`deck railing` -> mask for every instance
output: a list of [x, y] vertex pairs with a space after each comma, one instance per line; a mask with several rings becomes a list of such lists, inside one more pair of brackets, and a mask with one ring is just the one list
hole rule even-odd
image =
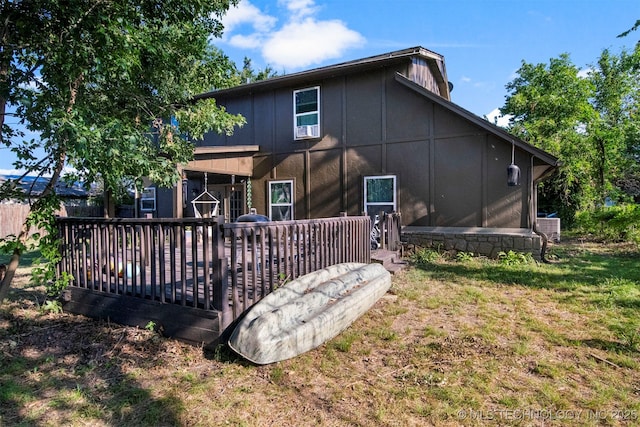
[[218, 246], [223, 238], [216, 219], [109, 219], [59, 218], [58, 223], [62, 258], [58, 267], [59, 274], [66, 272], [74, 277], [71, 285], [109, 294], [120, 294], [205, 309], [214, 309], [215, 283], [221, 280], [221, 269], [214, 267], [221, 265], [221, 251]]
[[334, 264], [345, 262], [361, 262], [368, 263], [370, 259], [370, 245], [369, 241], [370, 219], [366, 217], [346, 217], [306, 220], [253, 223], [234, 223], [224, 224], [225, 235], [230, 242], [230, 280], [232, 308], [234, 319], [250, 306], [287, 281]]
[[58, 276], [66, 272], [73, 277], [71, 286], [111, 295], [123, 295], [207, 310], [215, 310], [222, 313], [222, 325], [227, 326], [246, 309], [285, 282], [321, 268], [341, 262], [370, 262], [369, 230], [371, 224], [368, 216], [260, 223], [224, 223], [221, 218], [207, 219], [118, 219], [59, 218], [58, 223], [62, 258], [58, 266]]
[[380, 236], [380, 248], [392, 251], [397, 251], [401, 249], [401, 214], [398, 212], [394, 212], [388, 213], [382, 212], [379, 214], [380, 222], [379, 220]]

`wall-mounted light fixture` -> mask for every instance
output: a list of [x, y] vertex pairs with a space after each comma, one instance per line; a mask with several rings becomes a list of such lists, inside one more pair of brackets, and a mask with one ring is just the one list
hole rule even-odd
[[516, 186], [520, 185], [520, 169], [515, 163], [515, 146], [512, 140], [512, 148], [511, 163], [507, 169], [507, 186]]

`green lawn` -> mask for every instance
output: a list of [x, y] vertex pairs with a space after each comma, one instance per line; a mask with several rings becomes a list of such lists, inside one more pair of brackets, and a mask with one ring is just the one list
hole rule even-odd
[[0, 312], [0, 425], [185, 425], [289, 426], [312, 425], [400, 425], [636, 425], [640, 423], [640, 256], [635, 247], [581, 243], [552, 245], [551, 264], [521, 263], [511, 264], [463, 255], [450, 259], [438, 253], [421, 253], [422, 262], [393, 277], [392, 291], [342, 334], [322, 347], [291, 360], [257, 368], [237, 359], [225, 348], [210, 352], [159, 337], [155, 332], [41, 311], [42, 289], [24, 286], [24, 277]]

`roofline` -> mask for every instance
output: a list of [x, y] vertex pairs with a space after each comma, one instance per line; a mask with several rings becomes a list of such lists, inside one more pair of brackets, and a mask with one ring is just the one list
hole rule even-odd
[[260, 151], [260, 145], [235, 145], [233, 146], [201, 146], [195, 147], [194, 151], [194, 155], [207, 155], [211, 154], [215, 155], [226, 154], [249, 153], [254, 153]]
[[563, 163], [559, 162], [558, 163], [558, 164], [554, 166], [553, 165], [549, 166], [549, 168], [536, 179], [535, 182], [540, 182], [545, 180], [551, 176], [556, 170], [558, 165], [559, 166]]
[[406, 61], [416, 56], [433, 61], [442, 61], [442, 70], [436, 66], [439, 75], [437, 80], [448, 83], [443, 56], [420, 46], [416, 46], [383, 54], [313, 69], [275, 77], [251, 83], [243, 84], [230, 88], [216, 90], [194, 96], [194, 100], [211, 98], [218, 96], [229, 96], [266, 90], [300, 84], [307, 84], [311, 81], [318, 80], [380, 67], [386, 64]]
[[456, 114], [460, 115], [498, 137], [510, 141], [519, 148], [528, 152], [548, 164], [554, 167], [560, 166], [559, 159], [545, 151], [538, 148], [524, 141], [508, 132], [502, 128], [484, 119], [452, 102], [445, 99], [431, 92], [425, 88], [415, 83], [400, 73], [396, 73], [395, 80], [443, 107]]

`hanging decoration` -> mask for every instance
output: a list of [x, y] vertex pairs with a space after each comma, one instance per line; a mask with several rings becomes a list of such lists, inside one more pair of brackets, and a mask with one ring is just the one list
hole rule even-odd
[[246, 199], [247, 207], [250, 209], [252, 206], [252, 186], [251, 179], [249, 178], [247, 179], [246, 188]]
[[204, 178], [204, 190], [201, 194], [197, 196], [191, 201], [194, 211], [194, 215], [198, 218], [209, 218], [214, 217], [218, 215], [218, 208], [220, 201], [208, 192], [208, 175], [205, 171]]

